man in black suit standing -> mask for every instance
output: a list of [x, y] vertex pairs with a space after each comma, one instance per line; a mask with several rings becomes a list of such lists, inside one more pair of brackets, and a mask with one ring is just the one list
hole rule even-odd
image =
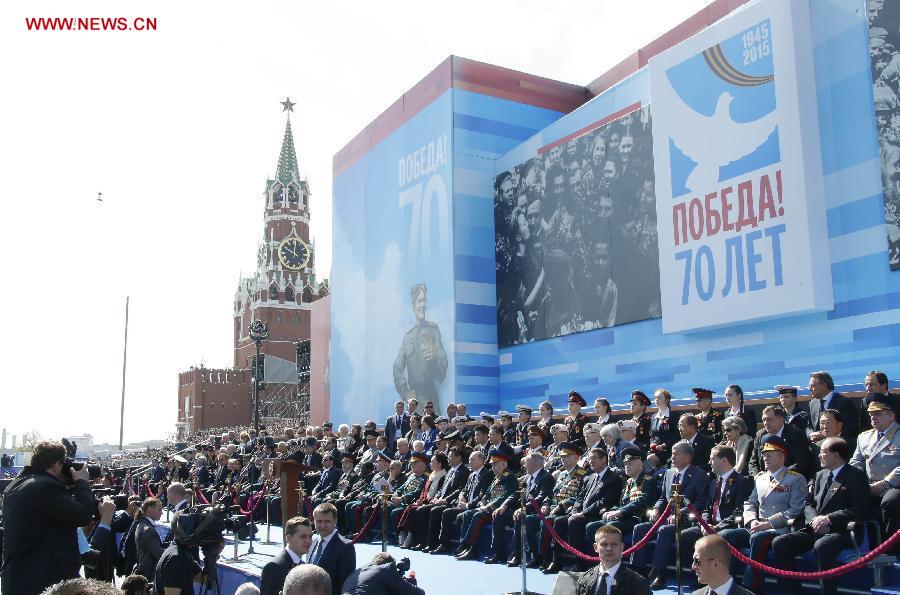
[[321, 503], [313, 510], [313, 517], [316, 531], [307, 558], [307, 562], [321, 567], [327, 572], [331, 579], [332, 589], [332, 595], [340, 595], [343, 583], [356, 568], [356, 558], [355, 547], [351, 542], [340, 535], [336, 529], [337, 511], [334, 505], [330, 503]]
[[785, 464], [788, 469], [804, 475], [808, 479], [812, 476], [813, 464], [810, 452], [810, 443], [804, 433], [795, 426], [786, 424], [786, 413], [780, 406], [768, 405], [762, 413], [763, 428], [756, 433], [748, 467], [749, 476], [754, 477], [763, 470], [762, 449], [768, 436], [773, 435], [781, 437], [786, 443], [789, 451]]
[[711, 470], [709, 466], [709, 459], [710, 453], [714, 445], [713, 439], [703, 434], [699, 433], [699, 421], [695, 415], [690, 413], [687, 413], [680, 416], [677, 423], [678, 429], [682, 439], [690, 443], [694, 450], [694, 464], [708, 473]]
[[[584, 551], [585, 529], [587, 523], [600, 520], [603, 513], [615, 507], [621, 498], [623, 487], [622, 477], [609, 468], [607, 451], [602, 448], [592, 448], [589, 453], [589, 463], [592, 474], [585, 478], [569, 515], [560, 515], [553, 519], [554, 530], [562, 536], [572, 547]], [[560, 547], [554, 540], [551, 544], [552, 550], [552, 564], [559, 568], [562, 568], [562, 552]]]
[[754, 595], [750, 592], [738, 585], [729, 572], [731, 557], [727, 542], [721, 537], [717, 535], [708, 535], [698, 540], [693, 551], [691, 567], [696, 573], [699, 582], [708, 586], [695, 590], [692, 595]]
[[621, 531], [612, 525], [604, 525], [596, 530], [594, 547], [601, 560], [599, 565], [584, 573], [579, 577], [575, 593], [577, 595], [647, 595], [651, 593], [650, 586], [642, 576], [622, 565], [623, 541]]
[[91, 523], [94, 510], [94, 498], [88, 482], [88, 470], [86, 465], [80, 470], [70, 469], [74, 486], [72, 495], [68, 494], [63, 479], [63, 466], [67, 452], [63, 444], [52, 441], [42, 441], [35, 446], [31, 461], [5, 490], [3, 510], [4, 529], [3, 556], [0, 585], [3, 595], [33, 595], [60, 581], [78, 577], [81, 566], [76, 530]]
[[854, 402], [834, 390], [834, 383], [830, 373], [823, 371], [811, 373], [808, 387], [810, 392], [811, 399], [809, 403], [810, 419], [813, 431], [809, 437], [809, 442], [816, 442], [826, 437], [822, 432], [820, 426], [820, 417], [822, 412], [828, 409], [834, 409], [840, 412], [845, 420], [841, 435], [850, 445], [851, 451], [855, 448], [856, 438], [859, 432], [859, 410]]
[[260, 579], [260, 595], [278, 595], [281, 591], [289, 571], [296, 566], [303, 563], [302, 556], [308, 552], [312, 541], [312, 524], [308, 518], [298, 516], [290, 519], [286, 522], [284, 529], [286, 541], [286, 547], [274, 558], [264, 566]]
[[[870, 501], [868, 480], [864, 471], [848, 464], [852, 452], [846, 440], [839, 438], [828, 438], [821, 446], [819, 457], [822, 469], [817, 474], [813, 483], [813, 493], [808, 496], [805, 511], [806, 525], [802, 530], [777, 536], [772, 545], [775, 558], [779, 565], [792, 570], [795, 556], [814, 549], [820, 571], [833, 568], [835, 558], [841, 550], [852, 547], [851, 535], [847, 528], [849, 521], [866, 518]], [[779, 587], [782, 592], [804, 593], [801, 581], [785, 580], [779, 577]], [[827, 580], [822, 582], [825, 595], [834, 595], [837, 591], [836, 581]]]
[[387, 451], [392, 455], [396, 452], [396, 439], [405, 437], [410, 430], [410, 416], [404, 412], [404, 403], [401, 399], [395, 402], [395, 414], [386, 419], [384, 435], [388, 441]]

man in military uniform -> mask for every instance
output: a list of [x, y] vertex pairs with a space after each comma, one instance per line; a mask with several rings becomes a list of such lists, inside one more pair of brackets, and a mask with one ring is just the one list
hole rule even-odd
[[584, 427], [588, 420], [587, 416], [581, 413], [581, 409], [586, 406], [586, 401], [577, 391], [571, 390], [568, 395], [568, 405], [569, 415], [563, 420], [568, 430], [568, 437], [570, 442], [584, 445], [584, 437], [583, 433]]
[[471, 448], [474, 440], [474, 432], [466, 427], [467, 417], [458, 415], [451, 420], [455, 429], [459, 434], [459, 438], [467, 447]]
[[[507, 565], [518, 566], [521, 562], [521, 554], [520, 549], [521, 541], [520, 532], [522, 497], [521, 499], [521, 487], [498, 507], [492, 514], [492, 546], [493, 554], [485, 563], [497, 563], [506, 562], [507, 543], [506, 538], [506, 528], [512, 524], [514, 525], [514, 539], [513, 546], [516, 553]], [[520, 486], [524, 484], [526, 491], [526, 507], [532, 502], [541, 504], [552, 496], [555, 481], [552, 475], [544, 469], [544, 458], [540, 453], [534, 452], [524, 457], [522, 463], [526, 474], [519, 480]]]
[[591, 522], [587, 524], [586, 529], [587, 536], [593, 534], [597, 528], [606, 524], [614, 525], [626, 534], [631, 534], [635, 526], [640, 523], [645, 513], [659, 497], [660, 490], [658, 478], [653, 473], [645, 473], [645, 462], [642, 451], [638, 448], [630, 448], [623, 451], [622, 456], [625, 472], [627, 478], [618, 505], [603, 513], [601, 520]]
[[693, 388], [699, 411], [697, 417], [699, 424], [699, 433], [713, 439], [714, 444], [719, 443], [722, 439], [722, 422], [724, 418], [723, 414], [719, 411], [712, 408], [713, 391], [708, 389], [700, 388]]
[[[559, 445], [559, 452], [563, 467], [558, 476], [550, 499], [541, 504], [541, 514], [552, 522], [555, 517], [567, 514], [574, 504], [586, 472], [576, 465], [582, 453], [581, 447], [571, 442], [565, 442]], [[526, 546], [533, 556], [527, 567], [540, 568], [548, 574], [558, 572], [560, 568], [552, 565], [549, 555], [550, 534], [543, 527], [539, 516], [533, 512], [533, 508], [529, 506], [529, 512], [524, 521]]]
[[461, 547], [467, 547], [455, 557], [460, 560], [474, 560], [478, 558], [478, 540], [482, 526], [491, 520], [493, 511], [500, 507], [508, 498], [516, 492], [518, 485], [515, 475], [508, 471], [510, 456], [492, 448], [489, 456], [494, 474], [494, 478], [488, 490], [478, 502], [477, 508], [467, 510], [462, 513], [461, 542]]
[[359, 499], [362, 493], [376, 474], [376, 467], [371, 461], [364, 464], [360, 472], [357, 472], [354, 468], [353, 472], [356, 476], [355, 480], [348, 482], [344, 488], [334, 497], [326, 500], [334, 504], [338, 511], [338, 526], [342, 534], [348, 534], [352, 533], [349, 527], [346, 516], [346, 508], [348, 504]]
[[390, 526], [387, 532], [389, 536], [396, 526], [403, 511], [420, 497], [428, 475], [426, 471], [430, 457], [424, 453], [413, 452], [411, 456], [411, 467], [409, 475], [406, 480], [397, 491], [395, 495], [391, 497], [388, 509]]
[[542, 455], [546, 460], [547, 450], [543, 446], [543, 442], [545, 437], [544, 432], [537, 425], [531, 424], [528, 429], [526, 446], [522, 447], [516, 447], [514, 450], [516, 454], [520, 454], [523, 458], [529, 454], [529, 453], [536, 452]]
[[797, 403], [798, 390], [795, 386], [782, 385], [773, 387], [779, 394], [779, 401], [786, 414], [785, 419], [786, 424], [794, 425], [808, 436], [812, 433], [812, 425], [809, 412], [805, 405]]
[[[804, 513], [807, 494], [807, 482], [803, 475], [784, 466], [790, 449], [786, 440], [776, 435], [769, 435], [765, 439], [762, 449], [762, 456], [765, 469], [754, 476], [754, 488], [744, 506], [743, 527], [724, 530], [719, 534], [735, 548], [749, 547], [752, 559], [764, 561], [772, 541], [775, 537], [789, 532], [789, 522]], [[744, 587], [760, 593], [761, 575], [748, 566], [744, 575]]]
[[637, 446], [646, 451], [649, 447], [651, 438], [650, 436], [651, 416], [646, 412], [651, 403], [649, 397], [643, 392], [639, 390], [633, 390], [631, 397], [631, 412], [633, 421], [637, 424], [637, 427], [634, 442]]
[[395, 388], [402, 399], [414, 396], [419, 399], [430, 399], [439, 411], [440, 407], [435, 384], [443, 382], [447, 373], [448, 362], [438, 325], [425, 319], [427, 286], [423, 283], [412, 286], [410, 294], [416, 323], [405, 335], [393, 366], [393, 373]]
[[[870, 491], [873, 497], [872, 510], [880, 510], [885, 535], [889, 536], [900, 530], [900, 426], [897, 421], [898, 404], [895, 396], [888, 394], [872, 394], [867, 410], [872, 428], [861, 434], [850, 464], [866, 472], [870, 483]], [[900, 548], [894, 548], [895, 553]]]
[[[602, 448], [592, 448], [589, 452], [589, 474], [585, 478], [569, 514], [555, 517], [553, 522], [554, 530], [572, 546], [579, 550], [584, 551], [585, 528], [588, 523], [602, 519], [603, 513], [615, 507], [622, 497], [623, 479], [609, 468], [607, 451]], [[552, 553], [552, 568], [562, 568], [562, 547], [554, 541], [551, 545]]]
[[376, 458], [376, 472], [356, 500], [349, 502], [345, 505], [345, 517], [348, 527], [348, 532], [353, 532], [360, 529], [365, 521], [365, 512], [373, 509], [383, 491], [390, 491], [389, 474], [389, 467], [392, 459], [383, 451], [378, 451]]
[[553, 438], [553, 442], [547, 449], [546, 456], [545, 469], [551, 472], [557, 472], [562, 466], [559, 450], [561, 444], [568, 441], [569, 431], [566, 425], [562, 424], [556, 424], [551, 427], [551, 433]]
[[531, 426], [532, 428], [531, 418], [533, 410], [528, 406], [519, 404], [515, 407], [518, 413], [518, 421], [516, 425], [516, 429], [517, 437], [516, 442], [510, 444], [522, 446], [528, 444], [528, 431]]
[[511, 446], [516, 445], [518, 440], [516, 428], [512, 423], [512, 414], [506, 411], [500, 411], [498, 414], [500, 428], [502, 429], [503, 441]]

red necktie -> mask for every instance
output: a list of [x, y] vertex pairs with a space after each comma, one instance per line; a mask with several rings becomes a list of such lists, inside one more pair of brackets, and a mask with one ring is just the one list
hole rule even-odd
[[717, 479], [716, 488], [713, 507], [712, 512], [712, 519], [714, 522], [718, 522], [718, 512], [721, 495], [722, 481], [721, 477]]

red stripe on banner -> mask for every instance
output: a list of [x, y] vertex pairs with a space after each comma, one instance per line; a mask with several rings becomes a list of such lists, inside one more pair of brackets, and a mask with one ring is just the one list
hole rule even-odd
[[542, 154], [551, 150], [556, 147], [564, 144], [573, 139], [583, 135], [602, 126], [640, 109], [642, 107], [641, 102], [636, 102], [630, 105], [568, 135], [557, 140], [538, 149], [538, 153]]

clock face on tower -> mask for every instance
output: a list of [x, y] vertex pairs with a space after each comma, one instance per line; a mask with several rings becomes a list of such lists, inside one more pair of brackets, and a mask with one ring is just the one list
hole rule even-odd
[[304, 268], [308, 262], [310, 257], [310, 248], [301, 238], [291, 237], [282, 241], [278, 248], [278, 256], [279, 260], [284, 267], [290, 270], [298, 270]]

